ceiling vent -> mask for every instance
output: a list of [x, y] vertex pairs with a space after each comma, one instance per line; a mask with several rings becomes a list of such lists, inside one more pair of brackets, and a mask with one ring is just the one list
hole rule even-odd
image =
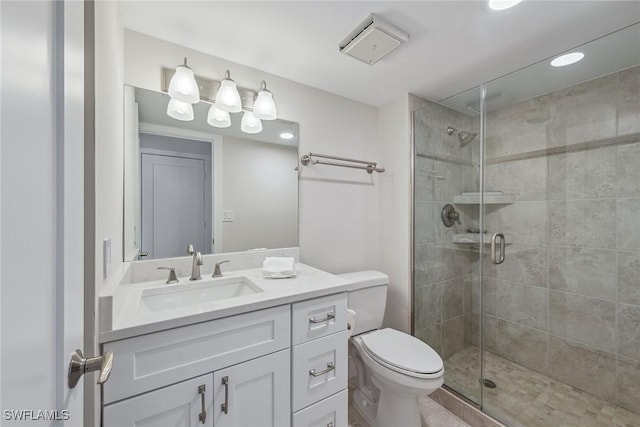
[[394, 26], [384, 21], [378, 16], [372, 13], [353, 31], [338, 45], [341, 52], [371, 65], [374, 64], [397, 47], [408, 40], [408, 34]]

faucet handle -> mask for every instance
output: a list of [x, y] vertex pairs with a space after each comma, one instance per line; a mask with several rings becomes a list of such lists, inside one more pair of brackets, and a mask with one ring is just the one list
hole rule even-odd
[[187, 252], [189, 255], [193, 255], [194, 253], [194, 248], [193, 244], [189, 243], [191, 244], [188, 245]]
[[176, 267], [157, 267], [158, 270], [169, 270], [169, 276], [166, 282], [168, 284], [178, 283], [179, 281], [176, 275], [175, 268]]
[[214, 264], [215, 265], [214, 270], [212, 277], [219, 277], [223, 276], [222, 271], [221, 273], [220, 265], [224, 263], [230, 262], [230, 260], [225, 260]]

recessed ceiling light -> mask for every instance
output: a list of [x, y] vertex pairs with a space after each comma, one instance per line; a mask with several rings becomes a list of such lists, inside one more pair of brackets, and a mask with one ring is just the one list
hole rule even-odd
[[550, 62], [551, 66], [556, 67], [560, 67], [570, 65], [575, 63], [583, 59], [585, 55], [581, 52], [570, 52], [572, 53], [565, 54], [555, 58]]
[[493, 10], [504, 10], [512, 7], [516, 5], [522, 1], [523, 0], [489, 0], [489, 7]]
[[284, 132], [280, 134], [280, 138], [286, 140], [293, 139], [295, 135], [292, 133], [288, 132]]

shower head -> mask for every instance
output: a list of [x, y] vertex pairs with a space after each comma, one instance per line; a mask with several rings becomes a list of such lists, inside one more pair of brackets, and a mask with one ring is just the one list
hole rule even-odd
[[459, 130], [450, 126], [446, 130], [447, 134], [450, 135], [456, 133], [460, 144], [460, 148], [464, 147], [474, 140], [477, 135], [476, 133], [471, 133]]

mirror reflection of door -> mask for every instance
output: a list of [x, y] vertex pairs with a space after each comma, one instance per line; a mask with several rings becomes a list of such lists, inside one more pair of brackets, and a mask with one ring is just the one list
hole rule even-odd
[[[211, 222], [211, 181], [207, 179], [207, 170], [210, 170], [211, 154], [211, 144], [158, 135], [141, 134], [141, 236], [142, 250], [148, 252], [148, 259], [186, 256], [187, 245], [193, 244], [195, 250], [204, 253], [212, 253]], [[173, 151], [180, 148], [181, 152]]]

